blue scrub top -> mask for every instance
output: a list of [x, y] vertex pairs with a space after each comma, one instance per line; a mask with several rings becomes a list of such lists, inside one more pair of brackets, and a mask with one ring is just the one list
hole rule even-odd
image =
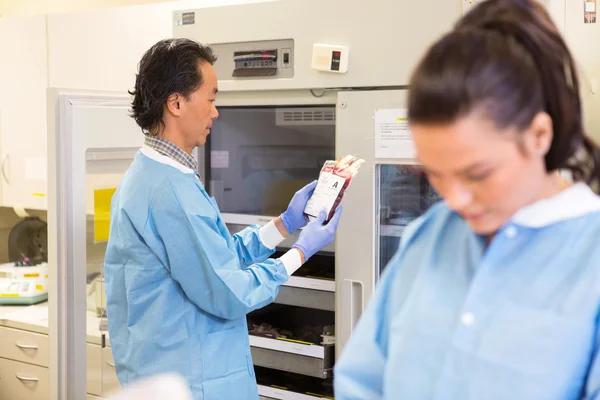
[[335, 400], [359, 399], [462, 400], [535, 400], [600, 399], [600, 199], [585, 184], [576, 184], [553, 198], [541, 201], [521, 210], [501, 228], [488, 247], [484, 238], [473, 233], [464, 220], [441, 202], [408, 227], [399, 250], [388, 266], [367, 309], [356, 327], [335, 368]]
[[266, 259], [274, 252], [275, 242], [266, 246], [278, 233], [264, 231], [277, 229], [271, 224], [264, 227], [250, 227], [232, 237], [222, 219], [214, 199], [209, 197], [194, 172], [145, 146], [130, 166], [112, 200], [110, 233], [105, 260], [105, 280], [110, 341], [119, 380], [123, 386], [139, 378], [166, 372], [176, 372], [186, 379], [196, 400], [230, 399], [235, 400], [258, 400], [257, 387], [250, 350], [246, 314], [274, 301], [280, 286], [290, 278], [281, 259]]

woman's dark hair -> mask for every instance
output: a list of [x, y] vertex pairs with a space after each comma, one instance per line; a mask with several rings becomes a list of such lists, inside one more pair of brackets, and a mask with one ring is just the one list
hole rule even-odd
[[199, 62], [206, 62], [212, 65], [216, 60], [216, 56], [210, 47], [202, 45], [192, 40], [186, 39], [167, 39], [160, 41], [150, 48], [143, 56], [140, 62], [134, 90], [129, 92], [133, 96], [131, 115], [146, 135], [157, 135], [164, 126], [163, 115], [163, 108], [169, 96], [176, 93], [186, 98], [204, 82], [198, 67]]
[[545, 158], [546, 169], [550, 172], [559, 169], [572, 170], [574, 180], [587, 182], [593, 187], [600, 183], [600, 149], [585, 133], [582, 120], [582, 110], [576, 65], [564, 40], [544, 7], [537, 0], [488, 0], [479, 4], [460, 20], [453, 29], [430, 48], [414, 72], [409, 87], [409, 121], [419, 124], [448, 124], [474, 111], [484, 112], [499, 129], [511, 127], [526, 129], [538, 112], [545, 112], [552, 118], [554, 134], [551, 147]]

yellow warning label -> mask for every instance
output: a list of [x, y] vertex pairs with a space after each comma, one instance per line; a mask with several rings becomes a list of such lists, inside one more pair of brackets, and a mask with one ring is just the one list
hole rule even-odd
[[313, 343], [302, 341], [290, 339], [284, 338], [277, 338], [277, 340], [279, 340], [296, 343], [307, 345], [312, 345]]
[[307, 395], [316, 397], [326, 399], [334, 400], [334, 398], [329, 396], [319, 394], [311, 392], [306, 392]]
[[100, 242], [107, 241], [108, 239], [110, 227], [110, 212], [111, 200], [117, 188], [111, 188], [109, 189], [99, 189], [94, 191], [94, 242]]
[[36, 286], [36, 290], [41, 291], [43, 291], [44, 290], [44, 286], [40, 284], [37, 284]]

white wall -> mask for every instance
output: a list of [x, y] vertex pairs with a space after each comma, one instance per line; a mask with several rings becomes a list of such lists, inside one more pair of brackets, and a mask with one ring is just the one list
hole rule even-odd
[[46, 180], [45, 176], [46, 138], [46, 109], [45, 92], [47, 85], [47, 63], [46, 16], [42, 14], [0, 19], [0, 101], [0, 151], [2, 162], [2, 176], [0, 180], [1, 192], [0, 201], [3, 206], [22, 206], [26, 208], [46, 208]]
[[593, 136], [600, 144], [600, 13], [596, 24], [588, 24], [584, 23], [584, 1], [567, 0], [565, 13], [566, 19], [566, 38], [569, 46], [579, 66], [579, 76], [581, 83], [581, 96], [583, 97], [584, 115], [588, 135]]
[[174, 10], [189, 7], [203, 8], [234, 4], [257, 2], [257, 0], [190, 0], [95, 10], [72, 13], [49, 15], [48, 23], [49, 86], [123, 92], [133, 87], [138, 64], [144, 52], [159, 40], [172, 37], [172, 14]]
[[58, 13], [87, 10], [87, 9], [102, 8], [137, 4], [154, 3], [166, 0], [0, 0], [0, 15], [5, 16], [28, 14], [53, 13]]

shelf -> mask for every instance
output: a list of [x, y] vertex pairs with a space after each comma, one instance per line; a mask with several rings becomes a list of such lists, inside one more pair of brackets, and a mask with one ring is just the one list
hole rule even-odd
[[[336, 286], [335, 277], [335, 258], [333, 255], [324, 253], [317, 253], [306, 262], [281, 288], [279, 303], [289, 305], [295, 305], [303, 307], [334, 311], [335, 295]], [[285, 250], [279, 250], [272, 256], [281, 257], [285, 252]]]
[[328, 377], [333, 366], [334, 360], [334, 345], [323, 346], [266, 338], [250, 335], [250, 343], [254, 364], [258, 366], [280, 370], [324, 379]]
[[274, 339], [258, 336], [250, 335], [250, 346], [268, 349], [310, 357], [323, 359], [325, 356], [324, 346], [322, 346], [311, 344], [307, 344], [297, 341], [291, 341], [280, 339]]
[[[280, 287], [278, 295], [274, 301], [274, 303], [329, 311], [335, 311], [335, 292], [328, 290], [317, 290], [294, 286], [285, 285]], [[314, 280], [316, 279], [300, 278], [295, 279]], [[335, 282], [325, 282], [333, 284], [335, 290]]]
[[259, 394], [263, 399], [288, 400], [304, 400], [327, 399], [333, 399], [330, 397], [323, 396], [317, 395], [310, 395], [298, 393], [286, 390], [268, 386], [258, 385], [258, 390]]
[[98, 148], [94, 149], [90, 149], [86, 152], [85, 157], [86, 161], [101, 161], [124, 160], [132, 160], [140, 149], [141, 148]]
[[284, 284], [284, 286], [316, 290], [332, 292], [335, 292], [335, 280], [317, 279], [313, 278], [299, 277], [291, 276], [289, 280]]
[[280, 304], [311, 308], [329, 311], [335, 311], [335, 281], [331, 280], [317, 279], [302, 277], [297, 277], [293, 276], [280, 288], [280, 292], [274, 302]]
[[406, 227], [407, 226], [389, 225], [381, 225], [380, 228], [380, 236], [389, 237], [402, 237], [403, 234]]

